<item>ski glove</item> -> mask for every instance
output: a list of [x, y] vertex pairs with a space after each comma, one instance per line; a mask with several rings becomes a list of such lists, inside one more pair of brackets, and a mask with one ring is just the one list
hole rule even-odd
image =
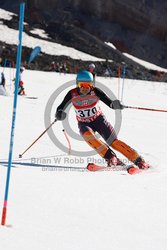
[[65, 119], [67, 115], [66, 112], [65, 112], [62, 110], [57, 110], [55, 116], [56, 119], [59, 120], [64, 120]]
[[113, 102], [112, 100], [111, 108], [115, 110], [116, 109], [121, 109], [122, 110], [124, 108], [122, 104], [121, 104], [119, 100], [114, 100]]

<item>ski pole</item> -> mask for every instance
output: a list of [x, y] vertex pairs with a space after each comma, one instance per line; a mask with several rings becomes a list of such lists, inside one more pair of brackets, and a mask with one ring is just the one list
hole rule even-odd
[[122, 82], [122, 86], [121, 99], [120, 101], [123, 102], [124, 88], [125, 83], [124, 85], [125, 82], [125, 78], [126, 70], [126, 65], [124, 65], [123, 70]]
[[162, 112], [167, 112], [167, 110], [154, 109], [150, 108], [134, 107], [132, 106], [124, 106], [124, 108], [138, 109], [141, 110], [153, 111]]
[[63, 130], [62, 130], [68, 143], [69, 149], [68, 153], [70, 156], [71, 150], [71, 144], [68, 136], [67, 135], [66, 131], [65, 130], [64, 128]]
[[24, 154], [38, 141], [50, 128], [57, 120], [56, 118], [49, 126], [49, 127], [46, 128], [38, 137], [38, 138], [33, 141], [31, 145], [27, 147], [23, 153], [19, 154], [19, 158], [22, 158], [23, 154]]
[[121, 72], [120, 65], [118, 68], [118, 100], [120, 100], [120, 84]]

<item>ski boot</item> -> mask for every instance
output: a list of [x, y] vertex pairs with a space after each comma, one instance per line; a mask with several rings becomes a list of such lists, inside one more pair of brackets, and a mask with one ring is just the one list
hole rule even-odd
[[134, 162], [135, 165], [138, 166], [139, 169], [144, 169], [142, 170], [150, 168], [149, 164], [145, 162], [145, 160], [141, 157], [139, 156]]
[[115, 156], [112, 156], [110, 160], [108, 160], [108, 166], [106, 167], [112, 167], [110, 168], [114, 167], [113, 168], [117, 166], [121, 166], [125, 167], [125, 168], [130, 175], [132, 175], [140, 173], [142, 170], [141, 170], [133, 164], [131, 165], [127, 168], [127, 165], [123, 163], [120, 159]]

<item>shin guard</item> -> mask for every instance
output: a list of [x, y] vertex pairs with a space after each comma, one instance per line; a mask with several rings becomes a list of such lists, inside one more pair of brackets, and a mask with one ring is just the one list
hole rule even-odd
[[130, 161], [134, 162], [139, 156], [139, 154], [133, 149], [129, 146], [123, 142], [119, 140], [115, 140], [111, 145], [111, 147], [119, 152], [129, 159]]
[[95, 149], [100, 156], [104, 158], [104, 157], [106, 154], [108, 150], [108, 149], [107, 145], [100, 140], [101, 139], [96, 138], [96, 137], [93, 131], [87, 131], [83, 134], [82, 135], [82, 136], [87, 143], [94, 149]]

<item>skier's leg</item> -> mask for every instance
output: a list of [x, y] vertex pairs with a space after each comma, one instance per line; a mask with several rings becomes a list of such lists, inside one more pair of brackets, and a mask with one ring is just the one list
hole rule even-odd
[[111, 145], [111, 147], [119, 152], [129, 159], [130, 161], [134, 162], [139, 156], [139, 154], [133, 149], [122, 141], [117, 139], [113, 141]]
[[121, 153], [127, 158], [140, 168], [149, 168], [149, 166], [139, 154], [133, 149], [128, 145], [122, 141], [117, 139], [112, 142], [111, 147]]
[[[120, 161], [117, 157], [115, 153], [113, 152], [109, 146], [117, 137], [114, 129], [110, 123], [106, 120], [105, 116], [101, 115], [93, 122], [89, 125], [89, 123], [87, 126], [89, 133], [87, 131], [85, 134], [87, 137], [88, 138], [83, 138], [86, 140], [88, 144], [92, 147], [107, 161], [108, 165], [109, 166], [116, 165], [120, 165], [121, 162]], [[103, 137], [106, 142], [106, 143], [103, 142], [95, 136], [94, 131], [96, 131]], [[82, 122], [80, 127], [80, 125], [79, 124], [80, 132], [82, 135], [84, 137], [84, 124], [82, 128]]]
[[[140, 168], [145, 168], [146, 164], [144, 160], [136, 151], [126, 144], [120, 140], [117, 139], [117, 136], [114, 129], [110, 123], [106, 120], [105, 116], [100, 116], [99, 119], [97, 117], [96, 122], [97, 122], [96, 127], [97, 132], [102, 136], [109, 146], [116, 150], [122, 154], [127, 158], [135, 164]], [[111, 160], [111, 166], [112, 164], [112, 158]], [[108, 164], [110, 165], [110, 163], [108, 160]], [[119, 165], [119, 161], [118, 159], [118, 163]], [[98, 125], [99, 124], [101, 125]], [[148, 164], [147, 165], [148, 167]]]
[[95, 149], [98, 154], [102, 157], [107, 160], [113, 156], [117, 156], [115, 154], [106, 144], [96, 137], [94, 132], [90, 129], [88, 130], [82, 134], [82, 136], [84, 139], [88, 144], [89, 145], [94, 149]]
[[93, 123], [93, 125], [98, 133], [101, 135], [107, 144], [109, 147], [113, 141], [117, 139], [117, 136], [115, 131], [111, 124], [108, 122], [104, 115], [102, 115], [98, 117]]
[[21, 88], [20, 93], [20, 95], [25, 95], [24, 87], [23, 86], [19, 87]]
[[80, 133], [84, 139], [88, 144], [90, 146], [103, 158], [108, 161], [108, 160], [114, 156], [115, 157], [116, 157], [115, 153], [103, 142], [95, 136], [95, 132], [92, 127], [91, 129], [91, 124], [88, 124], [79, 122], [78, 124]]
[[18, 95], [21, 95], [21, 89], [22, 88], [18, 87]]

